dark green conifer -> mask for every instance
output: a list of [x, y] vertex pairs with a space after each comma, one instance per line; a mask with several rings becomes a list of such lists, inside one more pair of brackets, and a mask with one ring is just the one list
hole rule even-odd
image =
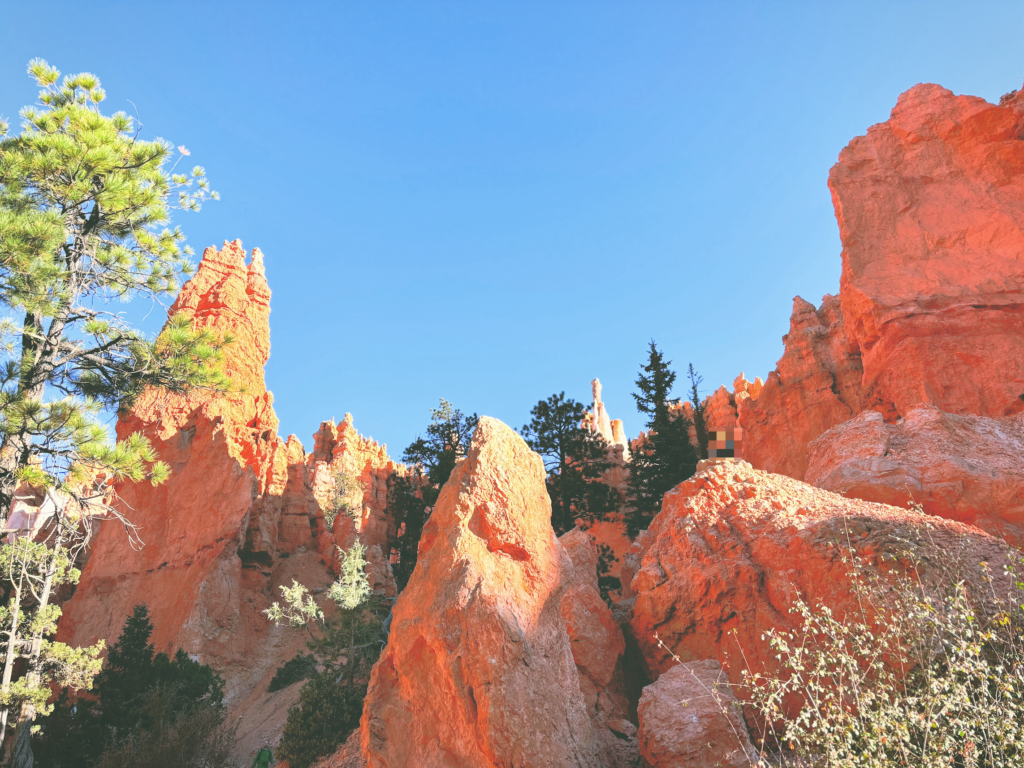
[[400, 589], [405, 586], [415, 566], [419, 541], [423, 527], [444, 485], [449, 478], [457, 462], [467, 454], [471, 440], [479, 419], [476, 414], [465, 415], [446, 400], [441, 398], [439, 408], [431, 410], [431, 420], [425, 431], [425, 435], [418, 438], [405, 449], [402, 460], [413, 467], [409, 475], [394, 478], [389, 493], [389, 507], [393, 514], [396, 524], [401, 530], [396, 544], [400, 559], [394, 570]]
[[547, 473], [546, 483], [552, 505], [552, 525], [559, 536], [577, 525], [585, 528], [616, 510], [621, 500], [619, 493], [602, 480], [602, 476], [612, 465], [608, 455], [609, 444], [599, 435], [582, 426], [587, 411], [586, 407], [561, 392], [538, 402], [531, 411], [532, 420], [520, 430], [530, 448], [540, 454], [544, 460]]
[[628, 531], [632, 537], [648, 526], [654, 515], [659, 511], [664, 494], [694, 473], [698, 458], [696, 450], [690, 442], [689, 431], [692, 424], [682, 413], [679, 400], [670, 397], [677, 375], [670, 369], [671, 361], [666, 361], [653, 340], [649, 344], [649, 355], [636, 381], [638, 391], [633, 394], [639, 412], [647, 416], [646, 435], [633, 449], [629, 484], [630, 496], [629, 508], [626, 519]]

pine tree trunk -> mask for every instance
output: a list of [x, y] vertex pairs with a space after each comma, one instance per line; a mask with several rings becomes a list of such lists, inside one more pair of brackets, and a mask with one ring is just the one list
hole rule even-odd
[[[11, 619], [12, 623], [7, 642], [3, 672], [2, 683], [0, 689], [5, 696], [9, 693], [12, 683], [14, 663], [17, 658], [17, 648], [19, 643], [18, 628], [20, 622], [21, 606], [25, 574], [27, 564], [23, 559], [19, 581], [12, 599], [13, 607]], [[0, 744], [4, 743], [10, 712], [10, 707], [5, 707], [0, 710]]]
[[34, 757], [31, 747], [31, 729], [34, 719], [35, 711], [33, 706], [26, 702], [22, 708], [14, 739], [13, 755], [10, 766], [12, 768], [32, 768], [34, 764]]

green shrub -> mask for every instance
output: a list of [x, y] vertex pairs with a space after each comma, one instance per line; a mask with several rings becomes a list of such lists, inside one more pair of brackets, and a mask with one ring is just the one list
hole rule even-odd
[[884, 766], [999, 768], [1024, 765], [1024, 582], [1019, 575], [1020, 556], [996, 579], [985, 563], [958, 563], [955, 553], [913, 547], [887, 572], [870, 571], [857, 557], [848, 555], [850, 588], [858, 599], [859, 611], [840, 619], [826, 606], [796, 601], [797, 628], [791, 631], [768, 631], [764, 637], [783, 666], [782, 674], [747, 673], [745, 681], [754, 709], [765, 725], [764, 743], [784, 746], [783, 761], [794, 759], [825, 768], [880, 768]]
[[339, 679], [345, 676], [328, 670], [310, 678], [301, 691], [299, 705], [289, 711], [278, 754], [279, 759], [288, 761], [291, 768], [306, 768], [318, 758], [333, 752], [359, 724], [366, 692], [366, 685], [345, 684]]
[[268, 692], [275, 692], [316, 674], [317, 668], [315, 657], [311, 654], [303, 654], [299, 653], [280, 667], [268, 687]]

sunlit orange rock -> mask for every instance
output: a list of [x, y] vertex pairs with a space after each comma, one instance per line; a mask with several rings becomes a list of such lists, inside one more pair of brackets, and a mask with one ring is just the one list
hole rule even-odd
[[928, 84], [912, 88], [900, 97], [889, 118], [850, 142], [831, 171], [829, 181], [843, 245], [839, 296], [826, 296], [818, 309], [797, 297], [783, 356], [759, 393], [734, 397], [738, 419], [745, 432], [745, 457], [758, 468], [802, 479], [808, 467], [807, 445], [819, 435], [866, 410], [877, 411], [891, 424], [919, 404], [932, 405], [947, 413], [1000, 417], [1024, 410], [1024, 224], [1024, 100], [1016, 92], [995, 105], [976, 97], [958, 96], [940, 86]]
[[[718, 660], [733, 683], [739, 684], [747, 664], [752, 671], [773, 670], [775, 654], [761, 636], [768, 630], [794, 627], [795, 617], [789, 612], [799, 594], [812, 605], [824, 603], [840, 617], [857, 605], [848, 577], [850, 565], [842, 561], [848, 540], [869, 569], [877, 566], [883, 556], [903, 554], [908, 546], [923, 559], [922, 568], [929, 568], [937, 551], [945, 562], [956, 553], [965, 565], [967, 577], [981, 579], [977, 565], [985, 560], [1003, 590], [1002, 572], [1009, 550], [1007, 543], [974, 527], [904, 509], [847, 498], [783, 476], [755, 470], [744, 461], [718, 464], [683, 483], [665, 496], [663, 507], [647, 531], [640, 532], [621, 574], [627, 598], [633, 600], [629, 625], [653, 680], [677, 664], [658, 638], [684, 662], [705, 659]], [[918, 534], [929, 546], [913, 544]]]
[[[153, 641], [160, 652], [181, 648], [226, 674], [229, 692], [246, 687], [295, 652], [290, 634], [268, 626], [261, 610], [280, 596], [277, 586], [297, 578], [315, 588], [329, 583], [339, 544], [350, 547], [356, 532], [366, 533], [373, 558], [370, 569], [375, 584], [384, 594], [395, 591], [381, 547], [381, 500], [387, 472], [394, 470], [383, 448], [355, 434], [349, 417], [339, 430], [325, 425], [317, 437], [317, 451], [308, 457], [297, 437], [281, 438], [262, 370], [269, 356], [269, 292], [259, 250], [254, 250], [248, 266], [239, 240], [206, 250], [194, 276], [182, 289], [170, 312], [191, 318], [194, 326], [234, 337], [225, 354], [224, 367], [234, 385], [227, 394], [196, 390], [185, 396], [147, 390], [129, 412], [119, 414], [117, 436], [140, 432], [150, 439], [159, 457], [170, 465], [171, 477], [162, 485], [123, 483], [117, 489], [119, 509], [136, 528], [133, 537], [114, 521], [102, 522], [77, 591], [65, 606], [58, 636], [77, 645], [116, 639], [134, 604], [147, 603], [154, 626]], [[322, 508], [326, 496], [322, 486], [332, 466], [349, 466], [365, 492], [360, 522], [373, 519], [374, 525], [357, 525], [348, 517], [349, 529], [336, 535], [325, 529]]]
[[638, 733], [640, 753], [645, 768], [745, 768], [757, 764], [756, 752], [751, 743], [744, 719], [728, 680], [717, 661], [699, 660], [673, 666], [643, 690], [638, 707], [639, 725]]
[[574, 582], [572, 561], [552, 531], [543, 464], [519, 436], [500, 422], [484, 416], [476, 430], [468, 457], [456, 467], [425, 527], [415, 570], [395, 606], [387, 647], [372, 672], [361, 725], [363, 750], [370, 766], [449, 766], [540, 765], [589, 767], [611, 765], [589, 716], [563, 612], [566, 587]]
[[977, 97], [958, 96], [938, 85], [924, 83], [901, 95], [888, 121], [872, 127], [842, 151], [828, 178], [843, 244], [840, 295], [847, 336], [860, 353], [863, 365], [862, 398], [865, 407], [882, 412], [890, 420], [918, 403], [929, 403], [949, 413], [1001, 416], [1024, 408], [1024, 261], [1024, 135], [1020, 108], [1013, 98], [998, 106]]
[[1002, 536], [1017, 546], [1024, 541], [1024, 414], [1000, 418], [946, 414], [931, 405], [914, 406], [898, 423], [886, 424], [881, 414], [870, 410], [825, 432], [810, 443], [806, 482], [847, 496], [904, 507], [913, 502], [921, 504], [925, 512], [969, 523]]

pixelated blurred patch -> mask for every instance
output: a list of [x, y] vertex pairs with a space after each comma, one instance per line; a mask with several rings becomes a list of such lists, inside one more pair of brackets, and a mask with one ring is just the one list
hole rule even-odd
[[708, 458], [742, 458], [742, 428], [737, 427], [721, 430], [708, 431]]

